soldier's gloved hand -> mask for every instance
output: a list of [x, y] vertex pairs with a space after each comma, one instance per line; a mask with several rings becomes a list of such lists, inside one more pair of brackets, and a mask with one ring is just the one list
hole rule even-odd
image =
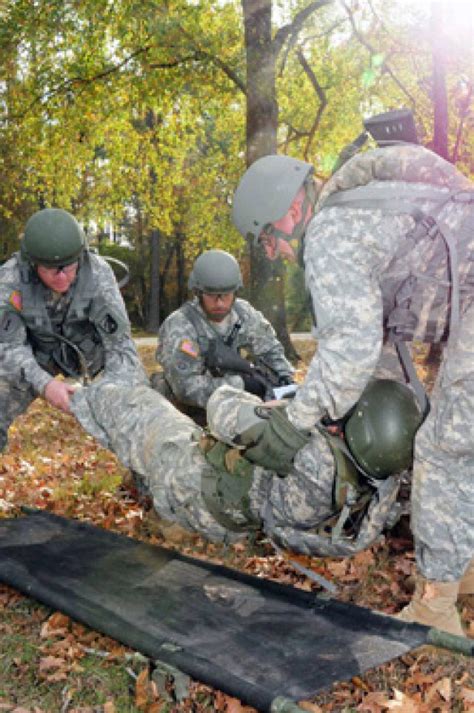
[[[268, 411], [269, 417], [254, 425], [240, 434], [240, 442], [248, 447], [245, 451], [245, 458], [267, 469], [275, 471], [280, 476], [288, 475], [292, 469], [294, 457], [299, 450], [309, 442], [311, 436], [310, 432], [297, 429], [288, 419], [284, 408], [275, 407]], [[263, 413], [263, 408], [259, 411]]]
[[266, 393], [266, 389], [264, 384], [256, 378], [249, 374], [243, 373], [239, 375], [242, 377], [244, 384], [244, 388], [246, 392], [254, 394], [258, 396], [263, 399]]
[[219, 370], [221, 365], [218, 352], [218, 342], [214, 339], [209, 340], [207, 351], [204, 358], [205, 366], [212, 372]]

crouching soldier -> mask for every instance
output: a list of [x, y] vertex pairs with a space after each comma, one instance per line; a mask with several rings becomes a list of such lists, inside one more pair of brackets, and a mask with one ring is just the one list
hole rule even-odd
[[[290, 424], [282, 407], [266, 408], [258, 397], [228, 386], [220, 387], [208, 401], [209, 433], [199, 427], [158, 393], [146, 387], [130, 388], [104, 383], [78, 390], [73, 397], [72, 410], [85, 429], [118, 455], [123, 463], [141, 475], [149, 488], [155, 509], [160, 516], [215, 541], [231, 541], [251, 530], [261, 530], [280, 545], [307, 555], [347, 556], [371, 545], [393, 518], [402, 476], [411, 466], [414, 435], [422, 420], [417, 403], [408, 387], [390, 380], [374, 380], [367, 386], [356, 406], [341, 422], [338, 433], [331, 433], [321, 424], [310, 431], [299, 431]], [[269, 434], [273, 431], [279, 435], [274, 442]], [[444, 629], [444, 621], [440, 619], [437, 626]], [[295, 446], [300, 448], [293, 460]], [[266, 466], [255, 465], [263, 459]], [[288, 443], [288, 452], [280, 445]], [[271, 428], [264, 427], [270, 420]]]
[[60, 209], [48, 208], [36, 212], [27, 222], [20, 248], [0, 269], [0, 452], [6, 447], [10, 423], [39, 395], [51, 405], [65, 412], [70, 412], [70, 399], [74, 389], [73, 385], [56, 377], [60, 375], [74, 378], [106, 375], [108, 379], [133, 384], [148, 381], [131, 337], [129, 320], [114, 274], [103, 258], [89, 252], [82, 229], [72, 214]]
[[284, 350], [268, 320], [245, 300], [236, 297], [236, 293], [243, 285], [241, 272], [237, 260], [230, 254], [221, 250], [210, 250], [201, 254], [194, 263], [188, 285], [194, 293], [194, 298], [172, 313], [161, 326], [158, 338], [157, 360], [163, 368], [163, 374], [153, 375], [152, 386], [169, 398], [182, 410], [200, 423], [205, 424], [205, 410], [209, 397], [220, 386], [227, 384], [264, 397], [275, 387], [290, 384], [293, 380], [293, 367], [285, 357]]

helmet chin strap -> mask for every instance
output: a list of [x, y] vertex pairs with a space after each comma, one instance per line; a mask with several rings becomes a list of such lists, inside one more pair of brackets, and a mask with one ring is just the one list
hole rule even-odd
[[299, 241], [304, 235], [308, 221], [306, 219], [309, 207], [313, 210], [317, 200], [318, 192], [316, 185], [313, 179], [311, 178], [304, 184], [305, 192], [305, 196], [301, 206], [301, 212], [302, 216], [301, 219], [294, 228], [290, 240], [294, 240], [295, 239]]

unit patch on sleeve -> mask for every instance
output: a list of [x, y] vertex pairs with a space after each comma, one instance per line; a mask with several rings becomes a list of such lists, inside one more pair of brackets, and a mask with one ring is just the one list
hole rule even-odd
[[199, 358], [199, 346], [193, 341], [189, 339], [183, 339], [180, 345], [180, 351], [194, 358]]
[[10, 304], [18, 311], [22, 311], [22, 296], [20, 291], [16, 290], [11, 293], [9, 300]]

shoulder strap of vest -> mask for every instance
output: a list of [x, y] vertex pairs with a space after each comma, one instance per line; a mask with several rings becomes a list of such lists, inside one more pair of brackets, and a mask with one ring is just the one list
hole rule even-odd
[[37, 281], [38, 279], [31, 265], [28, 260], [26, 260], [21, 250], [16, 253], [20, 275], [21, 281], [23, 284], [27, 284], [31, 282]]
[[233, 326], [228, 336], [223, 340], [226, 346], [232, 347], [237, 336], [246, 318], [246, 315], [242, 306], [236, 298], [233, 305], [233, 308], [237, 314], [238, 320]]
[[192, 324], [197, 334], [198, 341], [208, 338], [204, 327], [205, 324], [208, 324], [203, 316], [191, 301], [187, 301], [182, 307], [182, 309], [185, 313], [186, 316]]
[[239, 299], [235, 299], [233, 306], [233, 308], [236, 312], [238, 316], [240, 321], [242, 321], [242, 322], [246, 320], [247, 316], [243, 307]]
[[[375, 188], [368, 185], [331, 194], [321, 207], [343, 207], [367, 209], [380, 209], [387, 213], [399, 214], [403, 213], [411, 215], [415, 221], [416, 227], [407, 237], [417, 241], [427, 236], [433, 238], [439, 235], [445, 243], [449, 258], [449, 268], [451, 288], [451, 299], [449, 321], [449, 339], [454, 338], [458, 331], [460, 319], [460, 296], [458, 256], [455, 237], [449, 227], [436, 218], [449, 201], [468, 203], [474, 203], [474, 191], [460, 190], [452, 192], [429, 186], [416, 194], [416, 200], [427, 200], [435, 202], [436, 206], [427, 213], [421, 210], [413, 201], [413, 192], [411, 186], [398, 186], [395, 197], [389, 187], [385, 190], [379, 186]], [[395, 344], [403, 370], [417, 397], [422, 412], [426, 416], [429, 410], [429, 401], [426, 392], [417, 375], [407, 348], [397, 337], [396, 332], [391, 332], [390, 337]], [[474, 217], [470, 216], [461, 224], [462, 231], [470, 231], [474, 222]]]
[[412, 185], [398, 185], [396, 192], [389, 186], [385, 187], [379, 182], [379, 186], [375, 187], [369, 183], [355, 188], [333, 192], [322, 204], [320, 208], [333, 207], [345, 207], [366, 209], [370, 210], [376, 208], [382, 209], [386, 212], [401, 213], [409, 213], [417, 220], [417, 216], [424, 217], [425, 215], [416, 205], [413, 201], [431, 201], [443, 205], [457, 194], [435, 186], [427, 186], [414, 195]]
[[31, 269], [29, 277], [27, 277], [27, 266], [23, 264], [21, 268], [22, 273], [22, 285], [21, 289], [22, 295], [22, 306], [23, 304], [22, 315], [23, 319], [29, 328], [36, 329], [45, 329], [51, 331], [52, 329], [51, 321], [48, 314], [43, 297], [44, 286]]

